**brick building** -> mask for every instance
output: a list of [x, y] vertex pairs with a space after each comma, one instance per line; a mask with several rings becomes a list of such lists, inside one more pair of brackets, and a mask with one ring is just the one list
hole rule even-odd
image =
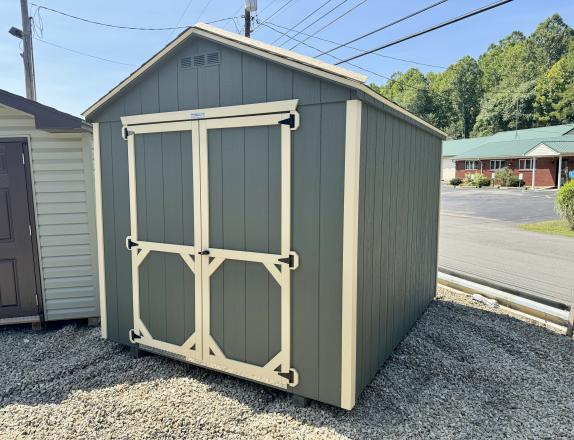
[[[482, 173], [487, 179], [492, 179], [497, 171], [508, 168], [528, 186], [540, 188], [547, 187], [558, 187], [570, 179], [571, 173], [574, 169], [574, 125], [561, 125], [556, 126], [497, 133], [492, 136], [474, 139], [474, 147], [450, 158], [454, 166], [454, 176], [464, 179], [467, 174]], [[468, 145], [468, 139], [459, 141], [449, 141], [448, 149], [452, 151], [458, 142]]]

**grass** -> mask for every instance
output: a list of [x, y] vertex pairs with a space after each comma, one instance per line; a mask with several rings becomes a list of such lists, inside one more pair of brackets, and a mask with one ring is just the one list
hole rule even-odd
[[520, 227], [525, 230], [535, 232], [572, 237], [574, 237], [574, 230], [572, 230], [566, 220], [553, 220], [549, 221], [545, 221], [527, 224], [521, 224]]

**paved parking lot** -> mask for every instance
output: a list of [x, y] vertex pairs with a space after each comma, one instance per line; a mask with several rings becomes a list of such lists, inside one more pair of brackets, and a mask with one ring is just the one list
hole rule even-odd
[[555, 236], [526, 231], [518, 228], [518, 224], [547, 220], [557, 218], [554, 209], [555, 191], [534, 191], [480, 189], [452, 189], [444, 185], [441, 200], [441, 216], [439, 250], [439, 267], [465, 275], [476, 277], [535, 296], [567, 304], [574, 303], [574, 238]]

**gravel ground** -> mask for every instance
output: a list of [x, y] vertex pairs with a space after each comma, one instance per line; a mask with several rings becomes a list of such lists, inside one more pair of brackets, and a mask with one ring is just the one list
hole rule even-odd
[[547, 329], [507, 316], [498, 309], [489, 309], [465, 297], [443, 291], [361, 396], [355, 409], [349, 412], [314, 402], [307, 408], [296, 408], [287, 395], [261, 386], [155, 356], [132, 359], [124, 347], [99, 339], [99, 329], [74, 324], [37, 333], [25, 328], [0, 328], [0, 439], [165, 439], [237, 438], [572, 438], [574, 422], [574, 342]]

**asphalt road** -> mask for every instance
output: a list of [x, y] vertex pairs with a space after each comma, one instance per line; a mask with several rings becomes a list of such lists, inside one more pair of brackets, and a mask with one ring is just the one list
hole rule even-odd
[[478, 190], [451, 189], [444, 186], [441, 201], [441, 216], [439, 250], [439, 266], [463, 274], [484, 279], [529, 294], [568, 304], [574, 304], [574, 238], [550, 235], [526, 231], [519, 228], [517, 224], [557, 218], [554, 212], [554, 191]]

